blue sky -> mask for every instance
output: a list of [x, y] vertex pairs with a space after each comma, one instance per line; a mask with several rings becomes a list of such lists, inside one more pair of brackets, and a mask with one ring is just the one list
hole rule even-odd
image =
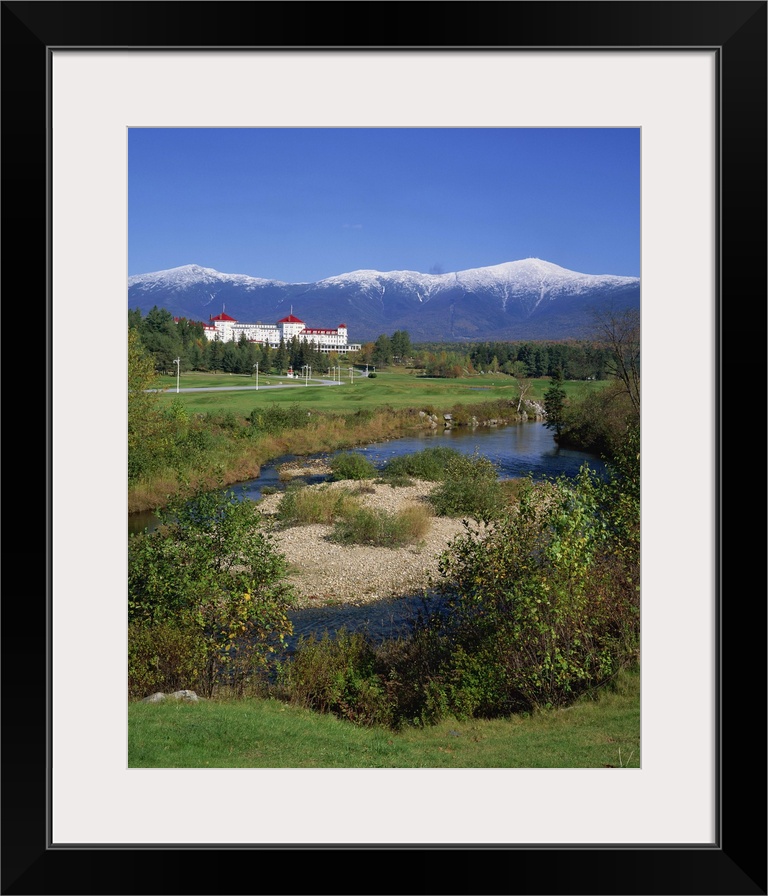
[[310, 282], [360, 269], [445, 273], [536, 257], [582, 273], [640, 276], [640, 130], [632, 128], [209, 128], [150, 128], [129, 130], [128, 175], [129, 276], [195, 263], [222, 272], [293, 282]]

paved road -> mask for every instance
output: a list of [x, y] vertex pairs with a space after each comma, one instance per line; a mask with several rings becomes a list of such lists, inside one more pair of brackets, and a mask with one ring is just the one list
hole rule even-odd
[[[318, 379], [311, 380], [307, 383], [303, 382], [271, 384], [261, 383], [257, 386], [214, 386], [202, 387], [180, 388], [177, 390], [173, 386], [163, 389], [146, 390], [150, 392], [170, 392], [189, 393], [215, 391], [254, 391], [266, 389], [271, 389], [294, 388], [307, 386], [333, 386], [344, 385], [347, 381], [340, 382], [330, 379]], [[361, 375], [365, 378], [365, 373]]]

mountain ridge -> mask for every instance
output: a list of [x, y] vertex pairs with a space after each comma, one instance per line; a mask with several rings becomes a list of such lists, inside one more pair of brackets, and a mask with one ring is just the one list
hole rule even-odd
[[229, 274], [194, 264], [128, 277], [129, 308], [145, 313], [155, 306], [164, 307], [176, 317], [205, 321], [222, 311], [243, 322], [276, 322], [289, 308], [311, 327], [332, 326], [345, 321], [353, 341], [370, 341], [382, 334], [406, 329], [414, 341], [456, 342], [498, 340], [544, 340], [587, 337], [593, 329], [595, 313], [640, 306], [640, 278], [613, 274], [594, 275], [576, 272], [536, 257], [496, 265], [440, 274], [424, 274], [413, 271], [381, 271], [362, 269], [328, 277], [311, 283], [292, 283], [240, 274]]

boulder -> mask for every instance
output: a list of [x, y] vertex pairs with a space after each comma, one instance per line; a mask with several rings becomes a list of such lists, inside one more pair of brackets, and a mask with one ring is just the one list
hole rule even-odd
[[166, 700], [168, 696], [177, 700], [183, 700], [189, 702], [196, 702], [200, 699], [194, 691], [185, 689], [174, 692], [169, 695], [161, 692], [157, 692], [147, 697], [143, 698], [142, 702], [156, 703]]

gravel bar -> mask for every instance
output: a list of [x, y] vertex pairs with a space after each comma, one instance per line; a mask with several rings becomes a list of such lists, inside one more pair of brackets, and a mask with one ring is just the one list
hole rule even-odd
[[[335, 544], [329, 538], [333, 526], [316, 524], [282, 528], [277, 524], [272, 531], [275, 548], [284, 554], [290, 565], [289, 580], [298, 598], [297, 607], [316, 607], [340, 605], [361, 606], [380, 600], [430, 591], [439, 576], [438, 564], [440, 556], [454, 538], [466, 531], [461, 520], [441, 517], [432, 517], [427, 535], [418, 544], [397, 548]], [[311, 488], [348, 488], [362, 485], [367, 490], [358, 495], [362, 505], [392, 513], [412, 504], [429, 504], [428, 497], [438, 484], [414, 479], [410, 485], [397, 487], [379, 483], [340, 481], [307, 486]], [[278, 493], [263, 497], [257, 504], [264, 515], [273, 518], [284, 495]]]

